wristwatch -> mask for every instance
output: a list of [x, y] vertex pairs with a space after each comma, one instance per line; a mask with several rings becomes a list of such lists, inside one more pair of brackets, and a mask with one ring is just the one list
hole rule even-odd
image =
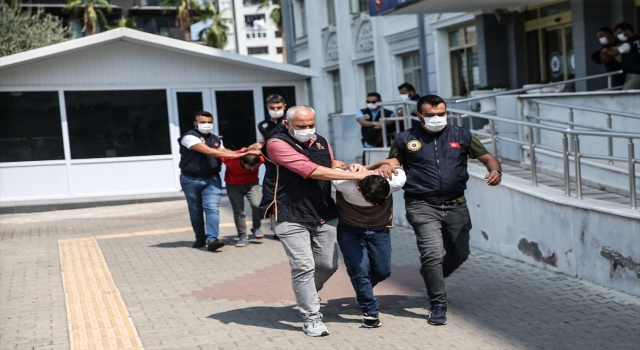
[[496, 173], [500, 176], [502, 176], [502, 173], [499, 171], [495, 170], [490, 173]]

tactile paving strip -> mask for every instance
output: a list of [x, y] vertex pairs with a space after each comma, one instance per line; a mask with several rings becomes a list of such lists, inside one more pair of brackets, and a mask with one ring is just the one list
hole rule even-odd
[[99, 245], [94, 237], [59, 240], [59, 248], [63, 285], [65, 293], [67, 316], [71, 349], [143, 349], [143, 345], [129, 313], [109, 270]]

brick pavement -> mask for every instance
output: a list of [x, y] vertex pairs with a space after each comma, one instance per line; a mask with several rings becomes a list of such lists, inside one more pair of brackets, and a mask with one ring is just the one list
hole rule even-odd
[[[412, 232], [404, 227], [393, 230], [393, 262], [392, 277], [375, 288], [382, 302], [382, 329], [359, 329], [360, 315], [343, 265], [320, 293], [325, 321], [332, 335], [321, 338], [308, 338], [299, 330], [301, 323], [294, 308], [286, 257], [279, 242], [268, 239], [260, 240], [245, 248], [226, 247], [215, 253], [190, 248], [193, 233], [179, 232], [101, 239], [97, 241], [145, 349], [243, 349], [252, 348], [299, 349], [311, 346], [321, 349], [423, 349], [431, 347], [450, 349], [637, 349], [640, 342], [640, 299], [590, 283], [476, 250], [460, 271], [447, 280], [449, 303], [449, 325], [435, 328], [426, 324], [425, 293], [417, 271], [418, 257]], [[190, 225], [185, 203], [177, 201], [123, 206], [0, 216], [0, 349], [68, 349], [70, 345], [58, 246], [59, 239], [146, 231], [179, 229]], [[233, 222], [227, 201], [221, 207], [221, 223]], [[220, 230], [224, 240], [232, 244], [236, 228], [226, 227]]]

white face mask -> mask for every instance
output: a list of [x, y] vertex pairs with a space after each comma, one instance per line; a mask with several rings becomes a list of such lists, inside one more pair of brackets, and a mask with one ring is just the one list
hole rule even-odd
[[290, 129], [289, 132], [295, 139], [301, 142], [307, 142], [312, 138], [315, 133], [315, 128], [311, 128], [313, 129], [304, 129], [300, 130]]
[[426, 129], [433, 132], [438, 132], [442, 130], [447, 124], [447, 117], [446, 115], [442, 117], [437, 116], [431, 117], [423, 117], [423, 124]]
[[368, 109], [373, 110], [377, 110], [379, 107], [376, 105], [372, 103], [368, 103], [367, 105]]
[[406, 101], [409, 100], [409, 94], [400, 94], [400, 98], [402, 101]]
[[198, 124], [197, 127], [198, 131], [204, 134], [209, 134], [213, 129], [213, 124], [211, 123], [204, 123], [202, 124]]
[[271, 118], [274, 119], [282, 117], [284, 114], [284, 110], [276, 111], [268, 110], [268, 112]]
[[628, 40], [628, 37], [623, 33], [619, 33], [618, 35], [617, 33], [617, 37], [620, 41], [624, 41], [623, 42]]
[[609, 42], [607, 38], [605, 37], [600, 37], [599, 40], [602, 45], [607, 45]]

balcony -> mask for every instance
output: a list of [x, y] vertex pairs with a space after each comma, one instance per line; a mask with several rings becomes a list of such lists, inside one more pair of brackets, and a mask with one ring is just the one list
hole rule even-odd
[[135, 7], [161, 7], [163, 2], [163, 0], [134, 0], [133, 5]]
[[[68, 0], [22, 0], [21, 5], [26, 6], [30, 6], [49, 5], [66, 5], [67, 1]], [[113, 5], [113, 0], [105, 0], [108, 2], [112, 5]]]
[[407, 14], [444, 13], [451, 12], [463, 12], [486, 11], [503, 8], [523, 8], [542, 3], [549, 0], [459, 0], [455, 1], [445, 0], [393, 0], [384, 2], [379, 6], [371, 6], [368, 11], [372, 16], [383, 14], [390, 14], [394, 15]]

